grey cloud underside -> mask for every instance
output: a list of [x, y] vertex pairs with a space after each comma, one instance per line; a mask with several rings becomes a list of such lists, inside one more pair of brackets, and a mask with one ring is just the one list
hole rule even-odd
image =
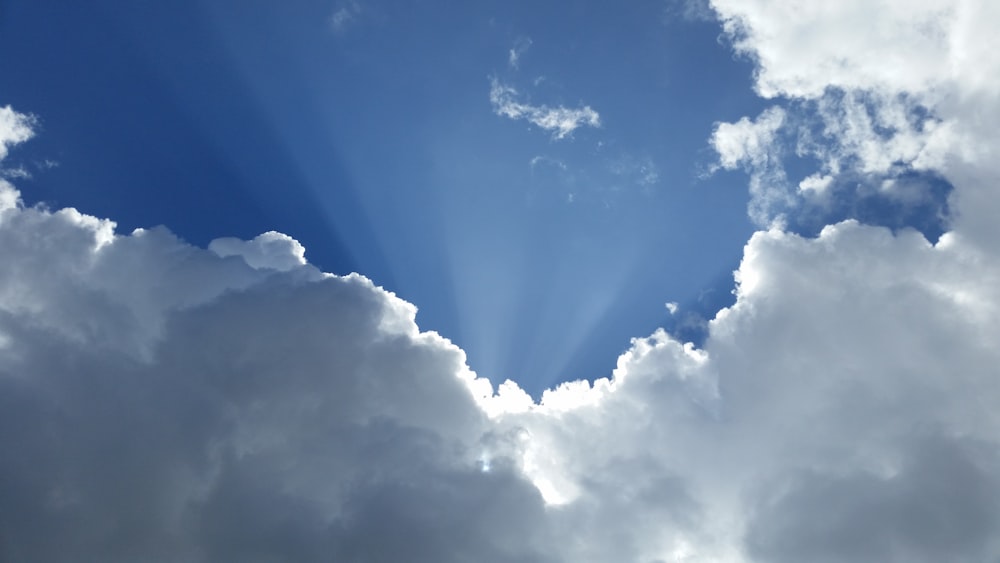
[[[145, 357], [137, 357], [106, 341], [122, 318], [112, 297], [82, 288], [65, 288], [66, 299], [90, 303], [88, 327], [40, 325], [31, 314], [4, 312], [0, 322], [5, 344], [0, 379], [0, 441], [6, 450], [0, 464], [0, 557], [10, 561], [130, 560], [213, 561], [228, 560], [463, 561], [478, 555], [497, 561], [542, 561], [526, 539], [532, 528], [511, 527], [519, 542], [495, 533], [495, 524], [512, 516], [525, 523], [538, 519], [543, 501], [531, 484], [512, 471], [479, 472], [470, 449], [485, 430], [486, 419], [456, 374], [464, 360], [458, 350], [381, 328], [387, 299], [362, 278], [309, 279], [275, 272], [263, 277], [252, 289], [230, 291], [205, 303], [163, 313], [163, 328]], [[219, 270], [231, 266], [200, 251], [186, 249]], [[161, 251], [186, 250], [175, 241]], [[244, 265], [243, 276], [258, 277]]]

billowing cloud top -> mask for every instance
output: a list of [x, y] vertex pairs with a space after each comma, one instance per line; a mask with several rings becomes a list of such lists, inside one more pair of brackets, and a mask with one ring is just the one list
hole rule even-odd
[[[772, 174], [789, 112], [814, 103], [828, 139], [814, 148], [821, 166], [803, 192], [815, 192], [841, 175], [865, 173], [888, 150], [892, 167], [935, 171], [953, 184], [949, 229], [933, 244], [919, 233], [843, 221], [807, 239], [773, 224], [750, 238], [735, 276], [737, 303], [716, 315], [702, 350], [659, 332], [634, 340], [609, 379], [562, 384], [535, 403], [511, 381], [494, 389], [468, 369], [462, 350], [415, 325], [415, 308], [359, 275], [327, 276], [306, 263], [301, 244], [276, 232], [248, 241], [220, 239], [204, 250], [187, 245], [162, 228], [118, 234], [113, 223], [70, 210], [24, 207], [14, 186], [0, 180], [0, 547], [0, 559], [12, 561], [253, 561], [724, 562], [993, 561], [1000, 558], [1000, 393], [998, 211], [998, 142], [983, 120], [1000, 112], [993, 74], [967, 77], [968, 57], [984, 56], [983, 69], [992, 68], [990, 2], [952, 2], [942, 9], [892, 2], [836, 5], [819, 13], [800, 2], [714, 2], [739, 50], [759, 60], [759, 91], [802, 99], [758, 117], [718, 126], [712, 140], [724, 167], [746, 166], [760, 180]], [[29, 138], [32, 121], [9, 109], [0, 111], [0, 148]], [[933, 54], [916, 44], [925, 35], [947, 51]], [[543, 121], [542, 109], [521, 108], [518, 116]], [[865, 117], [898, 125], [864, 129]], [[930, 118], [912, 120], [908, 108], [919, 106]], [[763, 179], [753, 197], [772, 197]]]

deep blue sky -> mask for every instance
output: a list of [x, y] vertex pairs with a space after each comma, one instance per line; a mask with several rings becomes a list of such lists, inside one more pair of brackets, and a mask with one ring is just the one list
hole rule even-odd
[[[746, 178], [734, 173], [699, 179], [699, 172], [714, 159], [706, 144], [715, 121], [757, 114], [766, 104], [752, 95], [750, 62], [734, 59], [716, 24], [682, 18], [662, 1], [568, 3], [553, 1], [444, 3], [299, 1], [137, 1], [48, 2], [7, 0], [0, 13], [0, 103], [39, 117], [39, 136], [10, 157], [32, 175], [15, 181], [27, 200], [115, 219], [122, 231], [162, 224], [195, 245], [223, 236], [250, 238], [268, 229], [287, 233], [305, 244], [309, 261], [334, 274], [358, 271], [418, 306], [420, 327], [439, 331], [467, 351], [472, 368], [497, 383], [510, 377], [534, 394], [560, 380], [607, 376], [630, 338], [676, 322], [690, 312], [710, 315], [730, 298], [731, 276], [752, 227], [746, 217]], [[601, 128], [582, 127], [563, 140], [538, 127], [494, 114], [490, 99], [491, 79], [516, 89], [525, 103], [599, 111]], [[671, 318], [663, 304], [680, 302], [679, 316]], [[514, 68], [509, 50], [526, 45]]]

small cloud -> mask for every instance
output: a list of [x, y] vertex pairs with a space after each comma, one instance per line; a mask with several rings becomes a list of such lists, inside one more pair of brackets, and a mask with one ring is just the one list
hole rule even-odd
[[678, 310], [678, 303], [676, 302], [666, 302], [665, 306], [669, 313], [672, 315], [676, 314]]
[[305, 249], [297, 240], [285, 234], [273, 231], [269, 231], [260, 235], [249, 241], [231, 237], [217, 238], [209, 244], [208, 249], [220, 257], [239, 256], [250, 266], [255, 269], [268, 269], [280, 271], [287, 271], [297, 268], [306, 264]]
[[764, 111], [753, 121], [745, 117], [734, 123], [717, 123], [710, 142], [720, 157], [715, 169], [733, 170], [742, 165], [750, 167], [760, 167], [766, 164], [772, 156], [778, 130], [783, 126], [786, 116], [782, 108], [775, 106]]
[[520, 57], [525, 53], [526, 53], [533, 43], [531, 39], [526, 37], [520, 37], [515, 42], [513, 47], [509, 50], [508, 63], [510, 67], [516, 70], [519, 69], [519, 65]]
[[339, 33], [343, 32], [352, 24], [356, 21], [362, 10], [360, 4], [355, 0], [341, 3], [332, 15], [330, 21], [331, 26], [335, 32]]
[[562, 106], [552, 107], [545, 105], [533, 105], [518, 101], [519, 93], [513, 87], [502, 84], [493, 76], [491, 82], [490, 99], [494, 111], [497, 115], [514, 119], [523, 119], [541, 128], [552, 132], [554, 139], [559, 140], [571, 135], [580, 126], [600, 127], [600, 115], [588, 105], [580, 108], [569, 108]]
[[33, 126], [37, 123], [34, 116], [27, 114], [22, 114], [15, 111], [9, 105], [5, 107], [0, 107], [0, 160], [6, 157], [9, 147], [24, 142], [33, 136], [34, 132]]
[[833, 179], [832, 175], [826, 175], [815, 173], [804, 178], [799, 184], [798, 187], [800, 193], [809, 193], [819, 195], [825, 194], [832, 183]]

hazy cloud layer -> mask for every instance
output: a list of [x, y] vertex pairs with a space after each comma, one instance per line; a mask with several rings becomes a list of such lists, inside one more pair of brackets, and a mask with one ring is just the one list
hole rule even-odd
[[[998, 142], [981, 119], [1000, 113], [993, 73], [970, 77], [955, 45], [983, 55], [983, 72], [993, 65], [988, 3], [950, 2], [947, 9], [921, 5], [842, 3], [821, 14], [798, 3], [713, 3], [741, 50], [760, 60], [759, 89], [817, 104], [827, 140], [811, 150], [821, 153], [810, 192], [843, 175], [886, 165], [936, 171], [953, 184], [951, 229], [933, 245], [915, 230], [891, 231], [850, 221], [828, 226], [814, 239], [773, 227], [751, 237], [736, 275], [736, 304], [713, 319], [703, 350], [680, 343], [662, 331], [635, 340], [610, 379], [563, 384], [536, 403], [510, 381], [494, 389], [467, 369], [463, 352], [437, 335], [418, 331], [414, 307], [359, 276], [330, 276], [308, 265], [298, 242], [275, 232], [247, 241], [220, 239], [205, 249], [190, 247], [162, 228], [118, 235], [113, 223], [70, 210], [24, 208], [11, 184], [0, 183], [0, 447], [0, 559], [15, 561], [273, 561], [729, 562], [990, 561], [1000, 558], [1000, 394], [998, 213]], [[787, 107], [715, 129], [721, 166], [762, 170], [805, 137], [779, 135]], [[30, 119], [0, 111], [0, 147], [29, 138]], [[910, 44], [927, 35], [950, 50], [939, 56]], [[840, 60], [836, 70], [801, 62]], [[810, 38], [787, 54], [792, 37]], [[888, 40], [863, 31], [891, 30]], [[916, 107], [931, 118], [912, 119]]]

